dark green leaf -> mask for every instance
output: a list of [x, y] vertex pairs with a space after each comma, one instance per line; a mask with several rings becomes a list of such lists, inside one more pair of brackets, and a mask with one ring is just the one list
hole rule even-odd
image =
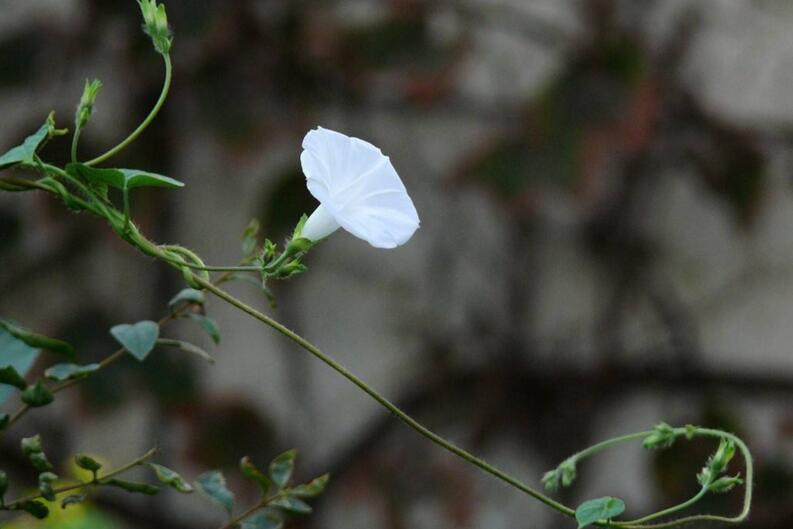
[[212, 339], [216, 344], [219, 343], [221, 337], [219, 328], [216, 322], [212, 319], [206, 316], [193, 313], [191, 313], [186, 316], [196, 322]]
[[102, 464], [97, 461], [93, 458], [85, 454], [79, 454], [74, 456], [75, 463], [78, 467], [95, 473], [102, 468]]
[[0, 431], [4, 430], [8, 425], [10, 421], [10, 416], [6, 413], [0, 413]]
[[183, 183], [171, 178], [161, 175], [144, 171], [123, 169], [96, 168], [77, 163], [72, 163], [65, 166], [68, 173], [78, 175], [88, 183], [110, 186], [123, 191], [140, 187], [164, 187], [175, 188], [184, 187]]
[[325, 474], [308, 483], [299, 485], [291, 489], [290, 493], [298, 497], [309, 498], [316, 497], [324, 491], [329, 481], [329, 474]]
[[250, 457], [246, 456], [240, 460], [240, 469], [244, 476], [257, 482], [259, 485], [263, 496], [267, 495], [271, 485], [271, 479], [265, 474], [251, 461]]
[[26, 138], [22, 144], [11, 149], [0, 157], [0, 169], [4, 169], [11, 166], [22, 162], [33, 163], [35, 153], [43, 141], [48, 137], [51, 125], [49, 121], [44, 124], [34, 133]]
[[45, 453], [43, 452], [36, 452], [28, 455], [28, 458], [31, 464], [37, 471], [42, 472], [49, 472], [54, 469], [53, 465], [49, 462]]
[[154, 321], [142, 321], [134, 324], [123, 324], [117, 325], [111, 328], [110, 332], [117, 341], [131, 354], [141, 362], [145, 359], [155, 346], [159, 333], [159, 326]]
[[225, 508], [230, 516], [234, 505], [234, 494], [227, 488], [225, 479], [223, 475], [220, 471], [208, 471], [197, 478], [196, 483], [199, 489], [205, 493], [210, 498]]
[[66, 509], [70, 505], [78, 504], [84, 502], [87, 498], [87, 494], [74, 494], [65, 497], [61, 501], [61, 508]]
[[259, 512], [248, 518], [241, 523], [241, 529], [281, 529], [283, 525], [282, 521], [272, 513], [264, 512]]
[[37, 381], [34, 385], [29, 386], [21, 393], [21, 400], [26, 404], [32, 407], [40, 407], [48, 405], [54, 401], [54, 394], [47, 388], [43, 385], [41, 381]]
[[81, 365], [66, 363], [61, 363], [49, 367], [45, 372], [45, 376], [49, 379], [55, 381], [63, 381], [83, 378], [100, 369], [100, 364], [96, 363]]
[[116, 487], [132, 493], [139, 493], [147, 495], [154, 495], [158, 493], [160, 489], [156, 486], [143, 483], [133, 482], [114, 478], [104, 481], [100, 484]]
[[43, 498], [49, 501], [55, 501], [56, 496], [52, 486], [52, 483], [58, 479], [57, 475], [51, 472], [43, 472], [39, 475], [38, 482], [38, 486], [39, 492]]
[[185, 482], [179, 474], [168, 468], [158, 464], [150, 463], [149, 466], [154, 470], [159, 481], [170, 486], [179, 492], [184, 493], [190, 493], [194, 490], [192, 486]]
[[187, 288], [182, 290], [178, 293], [169, 301], [168, 306], [172, 312], [176, 310], [180, 304], [185, 303], [201, 305], [205, 304], [205, 297], [204, 293], [198, 290], [190, 288]]
[[[33, 364], [39, 355], [39, 351], [29, 346], [6, 331], [4, 328], [0, 327], [0, 367], [11, 366], [22, 376], [26, 374]], [[0, 405], [15, 391], [11, 386], [0, 385]]]
[[0, 367], [0, 384], [4, 384], [14, 386], [23, 391], [27, 386], [26, 382], [13, 366], [6, 366], [4, 367]]
[[621, 514], [625, 511], [625, 505], [622, 499], [612, 497], [605, 497], [587, 501], [578, 506], [575, 514], [579, 529], [593, 524], [598, 521], [608, 521]]
[[313, 509], [307, 503], [293, 496], [285, 496], [276, 499], [270, 503], [271, 506], [278, 508], [285, 512], [290, 514], [303, 515], [311, 513]]
[[75, 352], [72, 346], [64, 341], [47, 337], [33, 332], [29, 330], [5, 320], [0, 320], [0, 327], [4, 329], [10, 334], [31, 347], [39, 349], [44, 349], [65, 355], [71, 358], [74, 357]]
[[49, 510], [43, 502], [36, 500], [30, 500], [19, 503], [15, 508], [18, 510], [22, 510], [30, 514], [38, 519], [42, 519], [46, 518], [49, 514]]

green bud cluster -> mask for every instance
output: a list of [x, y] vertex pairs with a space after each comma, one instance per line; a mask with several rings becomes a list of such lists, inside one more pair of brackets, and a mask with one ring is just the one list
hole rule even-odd
[[83, 93], [79, 102], [75, 116], [75, 124], [77, 128], [82, 128], [86, 126], [90, 120], [93, 112], [93, 108], [97, 97], [102, 87], [102, 82], [97, 79], [90, 81], [86, 79]]
[[653, 429], [652, 433], [644, 439], [642, 443], [645, 448], [650, 449], [660, 449], [672, 447], [676, 437], [674, 428], [666, 423], [663, 422], [656, 425]]
[[739, 475], [718, 477], [726, 471], [729, 463], [734, 457], [736, 450], [735, 444], [732, 440], [726, 439], [722, 439], [717, 450], [708, 460], [708, 461], [697, 476], [698, 482], [712, 492], [720, 493], [729, 491], [736, 486], [744, 482]]
[[569, 487], [574, 481], [577, 475], [576, 464], [572, 459], [567, 459], [560, 464], [556, 469], [546, 472], [541, 480], [545, 488], [550, 491], [555, 492], [559, 490], [560, 486], [565, 487]]
[[172, 42], [172, 35], [168, 25], [166, 10], [164, 4], [159, 4], [154, 0], [138, 0], [144, 20], [144, 30], [151, 38], [155, 48], [161, 54], [166, 55], [170, 53]]

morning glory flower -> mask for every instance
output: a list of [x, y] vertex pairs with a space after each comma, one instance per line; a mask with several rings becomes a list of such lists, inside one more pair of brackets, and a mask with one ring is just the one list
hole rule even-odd
[[389, 159], [376, 147], [368, 142], [333, 131], [319, 127], [308, 132], [303, 141], [301, 160], [302, 169], [306, 177], [308, 190], [321, 203], [304, 224], [300, 236], [315, 242], [328, 236], [340, 227], [377, 248], [393, 248], [405, 243], [419, 227], [419, 218], [413, 203]]

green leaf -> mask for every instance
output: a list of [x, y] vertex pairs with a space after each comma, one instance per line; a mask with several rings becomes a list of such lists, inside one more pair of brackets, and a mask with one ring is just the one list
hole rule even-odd
[[61, 508], [65, 510], [68, 506], [78, 504], [84, 502], [87, 498], [87, 494], [74, 494], [67, 496], [61, 500]]
[[281, 529], [283, 525], [282, 521], [272, 513], [264, 512], [259, 512], [248, 518], [241, 523], [241, 529]]
[[297, 453], [296, 449], [291, 449], [277, 456], [270, 464], [269, 469], [269, 473], [272, 480], [280, 489], [286, 486], [290, 479], [294, 468], [294, 463]]
[[295, 496], [305, 498], [312, 498], [321, 494], [325, 489], [329, 481], [329, 474], [325, 474], [308, 483], [299, 485], [291, 489], [290, 493]]
[[114, 478], [104, 481], [100, 484], [120, 488], [128, 492], [149, 495], [155, 495], [159, 492], [160, 488], [154, 485], [143, 483], [133, 482]]
[[117, 341], [133, 356], [140, 361], [143, 361], [153, 349], [159, 335], [159, 326], [155, 322], [146, 320], [133, 324], [123, 324], [117, 325], [111, 328], [110, 332]]
[[217, 345], [219, 342], [221, 337], [219, 328], [216, 322], [212, 319], [206, 316], [199, 314], [192, 313], [185, 315], [190, 319], [197, 323], [212, 339]]
[[97, 461], [93, 458], [85, 454], [78, 454], [74, 456], [75, 464], [80, 468], [95, 473], [102, 468], [102, 464]]
[[298, 515], [305, 515], [312, 512], [311, 506], [296, 497], [290, 496], [283, 496], [271, 502], [270, 506], [278, 508], [287, 513]]
[[[32, 366], [39, 354], [39, 349], [32, 348], [6, 331], [4, 328], [0, 327], [0, 367], [12, 366], [21, 376], [24, 376]], [[0, 385], [0, 406], [15, 390], [11, 387]]]
[[21, 397], [22, 402], [32, 407], [40, 407], [48, 405], [54, 401], [54, 395], [41, 381], [37, 381], [36, 383], [28, 387], [22, 392]]
[[271, 479], [265, 474], [251, 461], [250, 457], [246, 456], [240, 460], [240, 469], [244, 476], [257, 482], [260, 487], [262, 495], [266, 497], [271, 485]]
[[159, 187], [178, 188], [183, 187], [184, 183], [166, 176], [139, 170], [122, 169], [97, 168], [77, 163], [71, 163], [66, 166], [67, 172], [77, 175], [89, 183], [110, 186], [123, 191], [141, 187]]
[[28, 163], [33, 163], [35, 153], [44, 140], [49, 136], [51, 126], [49, 120], [44, 124], [34, 133], [26, 138], [22, 144], [11, 149], [0, 157], [0, 170], [23, 162]]
[[41, 496], [49, 501], [55, 501], [56, 496], [51, 483], [55, 482], [58, 478], [57, 475], [51, 472], [42, 472], [38, 478], [38, 489]]
[[621, 514], [625, 511], [625, 505], [622, 499], [612, 497], [604, 497], [584, 502], [577, 507], [575, 515], [579, 529], [593, 524], [598, 521], [608, 521]]
[[169, 301], [168, 306], [173, 313], [178, 307], [178, 306], [184, 303], [200, 305], [204, 305], [205, 301], [205, 297], [204, 293], [198, 290], [190, 288], [185, 288], [178, 293]]
[[6, 366], [4, 367], [0, 367], [0, 384], [11, 385], [23, 391], [27, 386], [26, 382], [13, 366]]
[[31, 347], [39, 349], [44, 349], [65, 355], [70, 358], [75, 357], [75, 352], [72, 346], [64, 341], [47, 337], [33, 332], [29, 330], [5, 320], [0, 319], [0, 327], [13, 336]]
[[45, 372], [45, 377], [51, 380], [60, 382], [63, 381], [84, 378], [100, 369], [101, 365], [97, 363], [93, 363], [85, 365], [80, 365], [68, 363], [61, 363], [49, 367]]
[[198, 477], [195, 484], [203, 492], [211, 499], [223, 507], [231, 515], [234, 504], [234, 494], [227, 488], [225, 479], [223, 475], [220, 471], [215, 470], [206, 472]]
[[159, 481], [169, 486], [182, 493], [190, 493], [194, 490], [192, 486], [184, 481], [184, 479], [176, 472], [168, 468], [158, 464], [150, 463], [148, 466], [154, 470]]
[[43, 451], [41, 436], [37, 433], [36, 435], [29, 437], [21, 439], [20, 444], [23, 453], [27, 456], [34, 453], [39, 453]]
[[46, 518], [49, 514], [49, 510], [43, 502], [36, 500], [27, 500], [15, 506], [15, 509], [24, 511], [28, 513], [38, 519], [42, 519]]
[[166, 339], [157, 339], [157, 345], [164, 346], [177, 347], [183, 351], [199, 356], [211, 364], [214, 364], [215, 361], [213, 357], [203, 349], [191, 343], [182, 340]]

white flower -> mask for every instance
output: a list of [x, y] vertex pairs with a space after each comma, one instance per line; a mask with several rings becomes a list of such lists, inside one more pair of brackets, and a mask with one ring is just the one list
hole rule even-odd
[[308, 190], [320, 203], [304, 225], [301, 236], [316, 242], [341, 227], [377, 248], [392, 248], [404, 244], [413, 234], [419, 226], [418, 214], [403, 184], [390, 161], [378, 148], [363, 140], [319, 127], [308, 132], [303, 141], [301, 164], [306, 177]]

